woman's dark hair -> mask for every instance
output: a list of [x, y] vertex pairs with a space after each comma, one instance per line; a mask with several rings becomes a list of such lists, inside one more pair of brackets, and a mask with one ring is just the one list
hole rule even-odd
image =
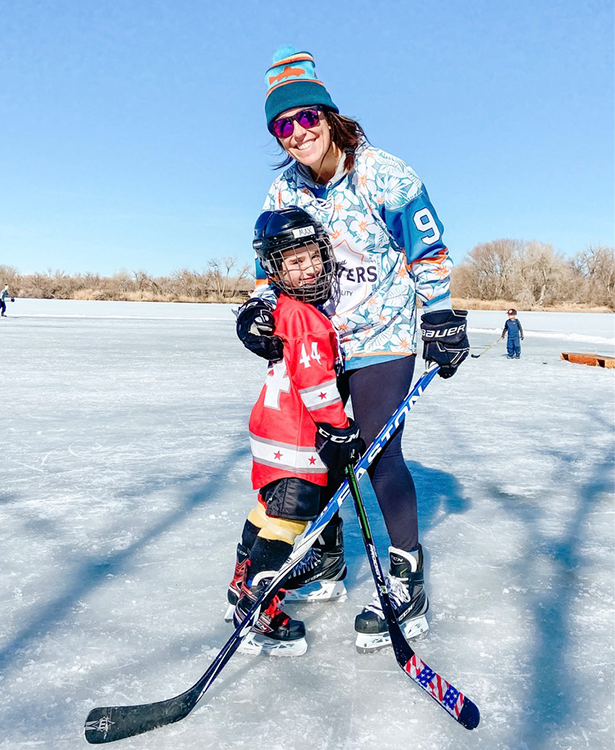
[[[357, 146], [362, 139], [366, 138], [364, 131], [360, 124], [354, 119], [338, 114], [327, 108], [323, 108], [324, 116], [330, 127], [332, 142], [341, 150], [344, 155], [344, 168], [346, 172], [350, 172], [354, 168], [355, 162], [355, 153]], [[291, 164], [295, 160], [288, 154], [283, 161], [278, 164], [274, 165], [274, 169], [281, 169]], [[280, 139], [277, 139], [280, 146], [281, 147]]]

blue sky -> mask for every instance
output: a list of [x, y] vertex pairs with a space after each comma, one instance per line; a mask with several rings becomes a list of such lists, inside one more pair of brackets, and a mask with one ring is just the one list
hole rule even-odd
[[275, 49], [287, 43], [311, 51], [318, 72], [343, 114], [358, 118], [373, 144], [406, 160], [424, 181], [445, 228], [445, 239], [457, 263], [478, 243], [506, 237], [552, 243], [556, 250], [570, 256], [589, 245], [613, 245], [613, 6], [611, 0], [518, 0], [514, 2], [435, 0], [264, 2], [211, 3], [204, 0], [0, 0], [0, 262], [24, 273], [52, 270], [109, 274], [121, 269], [161, 275], [183, 268], [202, 270], [209, 259], [235, 255], [241, 264], [252, 261], [252, 232], [279, 154], [264, 124], [264, 75]]

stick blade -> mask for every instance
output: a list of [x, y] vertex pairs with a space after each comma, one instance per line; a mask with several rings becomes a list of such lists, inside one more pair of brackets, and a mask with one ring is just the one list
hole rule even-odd
[[467, 729], [471, 730], [477, 727], [480, 721], [480, 713], [476, 704], [470, 699], [464, 696], [464, 703], [458, 718], [458, 722]]
[[[401, 668], [462, 726], [469, 730], [476, 728], [480, 721], [480, 713], [476, 704], [466, 696], [462, 694], [423, 663], [405, 639], [397, 620], [393, 618], [389, 623], [391, 641], [397, 662]], [[447, 688], [451, 688], [455, 697], [462, 704], [451, 710], [451, 706], [442, 700]], [[423, 669], [427, 670], [428, 676], [426, 680], [417, 679], [418, 675]]]
[[105, 744], [147, 732], [159, 727], [176, 722], [184, 718], [194, 708], [194, 701], [188, 694], [157, 703], [128, 706], [100, 707], [92, 709], [88, 715], [85, 724], [85, 738], [89, 744]]

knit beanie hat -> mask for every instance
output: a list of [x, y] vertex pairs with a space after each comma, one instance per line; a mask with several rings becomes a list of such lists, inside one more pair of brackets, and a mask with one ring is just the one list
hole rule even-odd
[[296, 50], [293, 46], [280, 47], [273, 57], [273, 62], [267, 72], [265, 79], [267, 90], [265, 108], [268, 129], [280, 113], [293, 108], [314, 105], [321, 105], [339, 114], [339, 110], [333, 102], [323, 83], [316, 76], [314, 59], [309, 52]]

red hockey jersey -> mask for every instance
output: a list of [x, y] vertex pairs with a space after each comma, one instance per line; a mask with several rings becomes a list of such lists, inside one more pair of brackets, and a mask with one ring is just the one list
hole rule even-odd
[[253, 457], [252, 480], [254, 489], [259, 489], [271, 482], [284, 477], [296, 477], [324, 486], [327, 481], [327, 467], [320, 459], [315, 448], [316, 422], [325, 422], [342, 428], [349, 424], [337, 386], [335, 366], [338, 355], [337, 336], [330, 321], [315, 307], [281, 294], [273, 314], [276, 322], [275, 333], [284, 340], [284, 359], [269, 366], [265, 384], [251, 413], [249, 424], [251, 448]]

